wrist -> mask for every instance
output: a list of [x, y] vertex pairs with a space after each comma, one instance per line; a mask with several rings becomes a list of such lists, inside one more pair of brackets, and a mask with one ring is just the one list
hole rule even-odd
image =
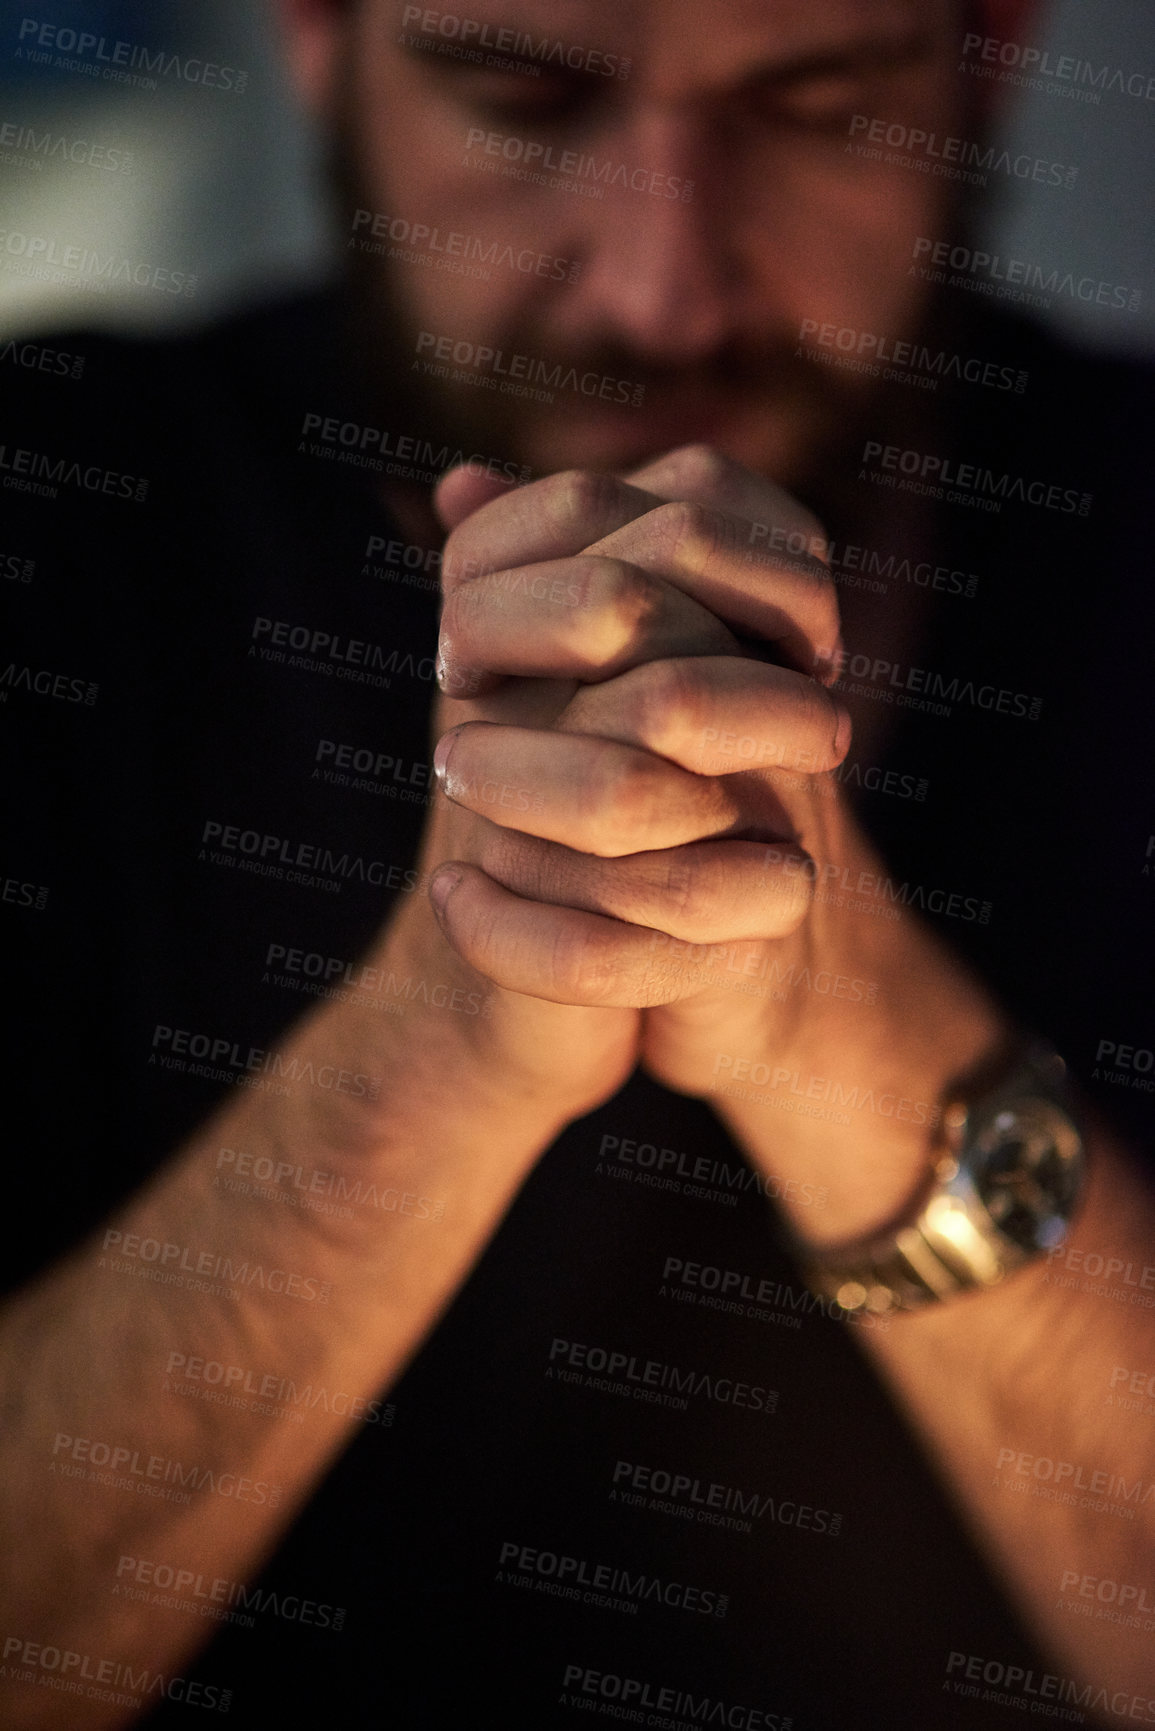
[[[535, 1160], [568, 1124], [598, 1101], [582, 1088], [576, 1041], [558, 1032], [569, 1019], [594, 1015], [503, 993], [459, 961], [428, 914], [407, 907], [357, 967], [355, 981], [327, 998], [296, 1026], [276, 1056], [276, 1071], [257, 1078], [212, 1125], [201, 1157], [210, 1188], [236, 1211], [251, 1207], [254, 1231], [336, 1247], [341, 1256], [374, 1255], [383, 1234], [491, 1218], [506, 1203]], [[603, 1098], [625, 1079], [623, 1073], [600, 1083]]]
[[[957, 972], [953, 982], [938, 978], [937, 989], [908, 978], [899, 987], [882, 985], [876, 1003], [833, 1006], [807, 1024], [805, 1042], [747, 1045], [715, 1080], [714, 1106], [757, 1164], [770, 1171], [782, 1195], [781, 1206], [796, 1234], [815, 1249], [850, 1242], [885, 1228], [915, 1204], [946, 1144], [942, 1113], [963, 1080], [1000, 1058], [1014, 1038], [1011, 1026], [973, 981]], [[805, 1179], [809, 1195], [822, 1194], [822, 1207], [804, 1206], [792, 1198], [787, 1179]]]

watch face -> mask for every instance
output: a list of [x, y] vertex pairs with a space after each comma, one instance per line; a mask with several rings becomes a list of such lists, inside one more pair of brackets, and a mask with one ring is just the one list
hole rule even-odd
[[1026, 1252], [1050, 1249], [1063, 1240], [1079, 1189], [1082, 1164], [1082, 1142], [1078, 1131], [1066, 1112], [1048, 1100], [1027, 1097], [999, 1110], [987, 1123], [981, 1125], [971, 1145], [968, 1167], [978, 1195], [1000, 1232]]

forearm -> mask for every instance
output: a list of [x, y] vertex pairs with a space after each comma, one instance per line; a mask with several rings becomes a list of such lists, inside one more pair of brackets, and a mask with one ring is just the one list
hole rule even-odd
[[[27, 1641], [90, 1657], [89, 1672], [108, 1661], [170, 1673], [207, 1637], [211, 1624], [116, 1593], [120, 1558], [130, 1556], [231, 1583], [247, 1581], [356, 1426], [380, 1413], [380, 1398], [464, 1278], [533, 1161], [571, 1113], [533, 1077], [509, 1068], [491, 1083], [454, 1010], [411, 1008], [403, 1018], [341, 1008], [320, 1013], [300, 1029], [287, 1053], [300, 1060], [287, 1096], [249, 1091], [218, 1115], [133, 1203], [64, 1262], [10, 1302], [0, 1325], [0, 1363], [6, 1416], [0, 1450], [3, 1627], [15, 1668]], [[5, 1725], [102, 1726], [130, 1722], [133, 1710], [12, 1680], [0, 1685]], [[302, 1081], [328, 1062], [380, 1076], [380, 1094], [373, 1104]], [[327, 1390], [325, 1402], [295, 1403], [305, 1387]]]
[[[1106, 1404], [1117, 1371], [1155, 1370], [1155, 1293], [1137, 1284], [1145, 1267], [1155, 1282], [1155, 1200], [1101, 1127], [1091, 1135], [1088, 1188], [1067, 1245], [1051, 1262], [1033, 1264], [997, 1287], [856, 1331], [936, 1456], [988, 1556], [1064, 1674], [1099, 1688], [1151, 1694], [1149, 1644], [1142, 1623], [1155, 1619], [1155, 1495], [1150, 1418]], [[854, 1242], [902, 1217], [925, 1181], [933, 1151], [944, 1146], [936, 1115], [959, 1079], [1013, 1049], [1016, 1032], [982, 987], [921, 925], [909, 927], [903, 946], [870, 936], [847, 948], [851, 972], [879, 986], [873, 1001], [833, 1003], [807, 1021], [808, 1045], [798, 1057], [754, 1036], [749, 1022], [732, 1049], [750, 1062], [737, 1085], [726, 1081], [737, 1065], [725, 1065], [714, 1103], [755, 1162], [779, 1181], [803, 1180], [826, 1191], [823, 1208], [782, 1203], [802, 1241], [814, 1247]], [[1137, 1626], [1108, 1621], [1082, 1589], [1087, 1577], [1128, 1586], [1123, 1611], [1145, 1596], [1152, 1613]], [[1134, 1286], [1114, 1282], [1123, 1298], [1103, 1296], [1102, 1284], [1061, 1273], [1081, 1250], [1133, 1275]], [[760, 1061], [770, 1077], [760, 1088], [748, 1079]], [[1015, 1654], [987, 1656], [1013, 1664]]]
[[[1120, 1408], [1133, 1372], [1155, 1372], [1155, 1199], [1106, 1133], [1093, 1134], [1087, 1195], [1067, 1245], [1049, 1259], [1023, 1270], [997, 1289], [894, 1318], [889, 1329], [861, 1336], [875, 1361], [941, 1462], [967, 1516], [1014, 1596], [1067, 1676], [1113, 1695], [1153, 1697], [1149, 1628], [1155, 1617], [1155, 1478], [1151, 1416]], [[1080, 1272], [1084, 1255], [1096, 1269], [1112, 1264], [1112, 1279], [1093, 1279]], [[1155, 1720], [1155, 1701], [1135, 1717]], [[1014, 1653], [988, 1656], [1014, 1663]]]

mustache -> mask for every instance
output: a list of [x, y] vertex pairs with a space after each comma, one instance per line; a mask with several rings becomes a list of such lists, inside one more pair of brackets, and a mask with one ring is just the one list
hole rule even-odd
[[646, 402], [696, 396], [748, 396], [763, 390], [772, 394], [789, 385], [807, 385], [840, 396], [838, 371], [799, 351], [797, 340], [785, 337], [755, 344], [732, 343], [696, 360], [662, 361], [612, 337], [562, 345], [543, 332], [519, 330], [485, 338], [486, 345], [506, 356], [525, 355], [550, 367], [624, 381], [643, 388]]

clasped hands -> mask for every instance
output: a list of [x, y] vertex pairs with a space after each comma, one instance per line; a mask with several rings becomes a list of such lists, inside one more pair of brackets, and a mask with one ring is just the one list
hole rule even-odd
[[[795, 1095], [836, 1078], [840, 1091], [898, 1088], [920, 1126], [933, 1120], [938, 1087], [996, 1038], [998, 1018], [979, 986], [914, 915], [885, 919], [854, 895], [823, 894], [829, 865], [846, 881], [880, 882], [881, 866], [832, 775], [850, 746], [850, 717], [831, 691], [840, 645], [838, 605], [818, 523], [782, 491], [703, 446], [686, 446], [624, 477], [566, 472], [510, 492], [456, 470], [442, 482], [437, 503], [451, 532], [445, 547], [435, 764], [441, 793], [425, 853], [441, 932], [461, 960], [506, 995], [636, 1017], [636, 1059], [668, 1086], [716, 1101], [755, 1157], [774, 1165], [783, 1154], [830, 1172], [846, 1167], [847, 1132], [813, 1114], [770, 1112], [724, 1082], [744, 1069], [791, 1074]], [[852, 1145], [898, 1197], [927, 1159], [927, 1138], [862, 1116]]]
[[[842, 761], [850, 741], [850, 717], [826, 689], [839, 643], [837, 600], [829, 571], [813, 553], [766, 555], [769, 524], [779, 545], [822, 547], [821, 529], [788, 495], [703, 447], [686, 447], [623, 479], [570, 471], [495, 498], [458, 521], [446, 544], [439, 675], [443, 692], [434, 765], [445, 796], [480, 821], [456, 834], [466, 844], [442, 912], [444, 931], [459, 955], [500, 986], [554, 1002], [647, 1009], [702, 996], [720, 947], [782, 940], [807, 918], [813, 877], [804, 849], [830, 812], [812, 784]], [[459, 470], [458, 498], [442, 487], [450, 520], [470, 482]]]

